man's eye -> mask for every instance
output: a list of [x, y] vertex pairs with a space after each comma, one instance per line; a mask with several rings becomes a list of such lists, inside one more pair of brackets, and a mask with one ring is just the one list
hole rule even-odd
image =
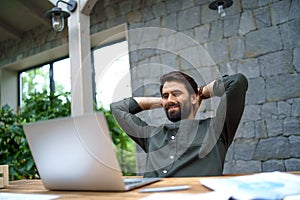
[[163, 100], [164, 99], [167, 99], [168, 97], [168, 95], [162, 95]]
[[175, 92], [172, 94], [176, 97], [180, 95], [182, 93], [178, 92]]

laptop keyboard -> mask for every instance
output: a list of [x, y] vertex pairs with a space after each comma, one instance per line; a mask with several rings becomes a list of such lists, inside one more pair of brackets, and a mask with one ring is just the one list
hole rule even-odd
[[143, 182], [143, 180], [141, 179], [124, 179], [125, 186], [126, 185], [128, 185], [135, 184]]

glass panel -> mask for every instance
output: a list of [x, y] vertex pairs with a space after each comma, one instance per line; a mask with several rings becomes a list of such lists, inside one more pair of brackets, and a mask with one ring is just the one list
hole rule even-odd
[[109, 109], [110, 103], [127, 97], [131, 96], [130, 69], [128, 50], [128, 46], [127, 41], [122, 42], [118, 43], [112, 45], [97, 49], [93, 51], [94, 59], [95, 76], [96, 90], [96, 101], [99, 107], [101, 104], [105, 109]]
[[53, 63], [53, 76], [55, 87], [55, 92], [56, 94], [60, 94], [71, 91], [71, 84], [70, 65], [70, 59], [68, 58], [61, 60]]
[[46, 91], [49, 92], [50, 90], [49, 71], [50, 65], [48, 64], [41, 67], [36, 68], [25, 71], [20, 74], [21, 84], [21, 96], [22, 102], [21, 100], [21, 105], [22, 107], [24, 97], [25, 98], [29, 98], [29, 94]]

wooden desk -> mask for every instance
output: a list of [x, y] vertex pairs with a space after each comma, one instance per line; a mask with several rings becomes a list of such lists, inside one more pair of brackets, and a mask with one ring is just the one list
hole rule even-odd
[[[41, 180], [20, 180], [18, 181], [14, 181], [10, 182], [10, 185], [0, 190], [0, 192], [20, 193], [41, 194], [53, 194], [61, 196], [59, 199], [77, 199], [90, 200], [97, 199], [120, 200], [130, 200], [139, 199], [150, 195], [154, 193], [139, 193], [140, 188], [131, 191], [125, 192], [96, 192], [62, 191], [50, 191], [45, 189], [42, 184]], [[167, 192], [170, 193], [203, 193], [212, 191], [200, 184], [199, 179], [212, 178], [210, 177], [194, 177], [192, 178], [165, 178], [160, 181], [143, 187], [143, 188], [154, 187], [160, 187], [182, 185], [189, 185], [192, 187], [187, 190]], [[298, 172], [290, 172], [294, 174], [300, 175], [300, 171]], [[224, 177], [231, 177], [226, 175]], [[236, 175], [231, 175], [232, 176]]]
[[[20, 180], [18, 181], [14, 181], [10, 182], [10, 185], [5, 187], [4, 189], [0, 189], [0, 192], [24, 193], [37, 194], [55, 194], [60, 196], [59, 200], [60, 199], [80, 199], [87, 200], [98, 199], [121, 200], [128, 200], [139, 199], [148, 196], [154, 193], [139, 193], [140, 188], [126, 192], [95, 192], [61, 191], [50, 191], [45, 189], [42, 184], [41, 180]], [[160, 181], [143, 187], [143, 188], [152, 187], [159, 187], [181, 185], [189, 185], [192, 187], [187, 190], [177, 191], [172, 191], [172, 193], [200, 193], [209, 192], [210, 190], [201, 185], [198, 178], [167, 178]]]

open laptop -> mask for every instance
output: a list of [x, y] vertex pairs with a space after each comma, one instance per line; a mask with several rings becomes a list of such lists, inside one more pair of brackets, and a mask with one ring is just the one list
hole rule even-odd
[[90, 114], [56, 119], [25, 124], [23, 127], [35, 162], [40, 176], [45, 188], [52, 190], [72, 190], [105, 191], [127, 191], [159, 180], [159, 178], [133, 178], [123, 179], [112, 141], [110, 135], [106, 119], [102, 112]]

